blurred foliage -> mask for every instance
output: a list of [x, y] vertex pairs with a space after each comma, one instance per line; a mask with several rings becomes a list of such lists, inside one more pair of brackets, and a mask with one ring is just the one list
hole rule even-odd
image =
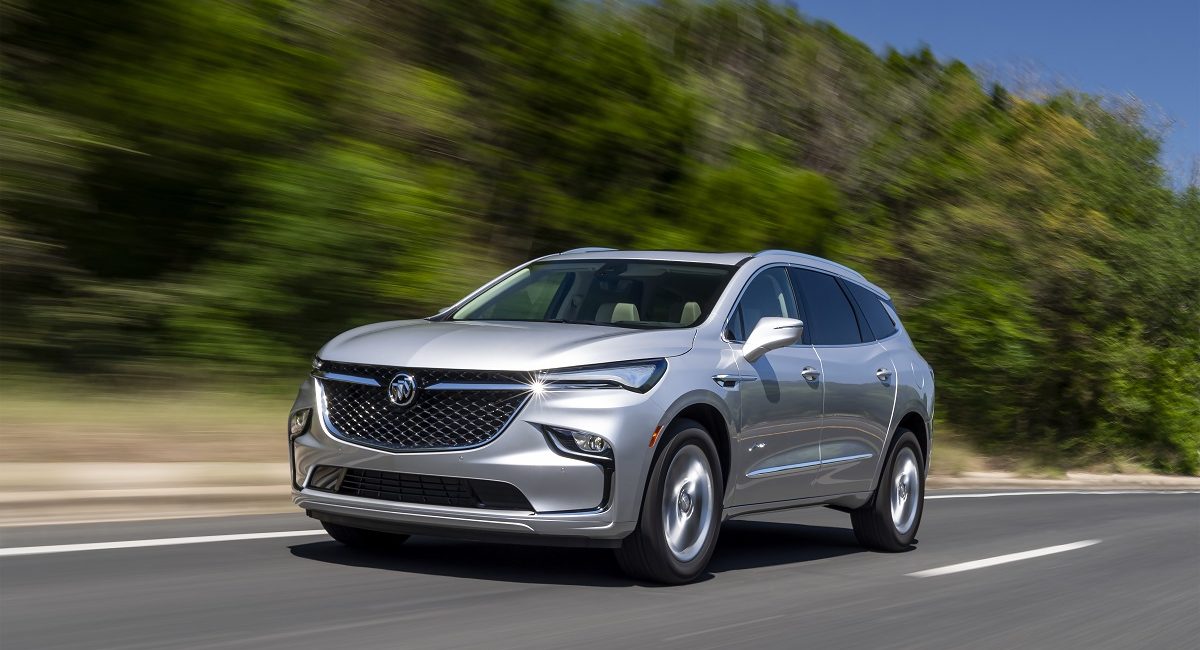
[[1198, 472], [1200, 449], [1200, 189], [1173, 190], [1158, 161], [1159, 140], [1133, 105], [1070, 92], [1028, 99], [986, 86], [962, 63], [937, 61], [928, 51], [876, 53], [836, 29], [769, 2], [652, 2], [273, 0], [66, 0], [55, 2], [0, 0], [3, 79], [0, 86], [0, 267], [3, 295], [0, 348], [7, 365], [84, 373], [234, 368], [242, 376], [297, 372], [325, 338], [358, 323], [430, 314], [503, 269], [536, 255], [579, 245], [727, 250], [782, 247], [822, 254], [858, 267], [892, 293], [919, 345], [939, 373], [939, 416], [986, 448], [1044, 450], [1078, 459], [1131, 458], [1166, 470]]

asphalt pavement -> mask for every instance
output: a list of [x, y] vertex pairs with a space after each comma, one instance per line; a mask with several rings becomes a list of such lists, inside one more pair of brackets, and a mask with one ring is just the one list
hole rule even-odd
[[417, 538], [389, 553], [354, 552], [333, 542], [302, 514], [0, 528], [0, 647], [5, 650], [71, 648], [689, 648], [1200, 648], [1200, 493], [1040, 493], [994, 494], [939, 492], [930, 496], [916, 549], [898, 554], [867, 553], [856, 545], [846, 515], [819, 507], [726, 523], [709, 574], [696, 584], [679, 587], [644, 585], [625, 579], [607, 551], [499, 545]]

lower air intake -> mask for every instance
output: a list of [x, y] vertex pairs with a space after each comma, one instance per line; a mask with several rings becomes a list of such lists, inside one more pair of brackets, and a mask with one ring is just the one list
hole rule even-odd
[[398, 502], [469, 508], [529, 511], [534, 510], [525, 496], [513, 485], [498, 481], [349, 468], [343, 469], [321, 466], [314, 470], [310, 488], [350, 496]]

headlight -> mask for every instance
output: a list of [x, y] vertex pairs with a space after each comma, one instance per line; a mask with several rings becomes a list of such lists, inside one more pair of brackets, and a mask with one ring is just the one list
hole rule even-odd
[[311, 409], [305, 408], [293, 412], [289, 420], [289, 435], [291, 439], [299, 436], [306, 432], [311, 418]]
[[667, 363], [662, 359], [656, 359], [607, 365], [548, 371], [538, 378], [543, 388], [560, 390], [567, 389], [622, 388], [641, 393], [646, 392], [652, 388], [666, 371]]

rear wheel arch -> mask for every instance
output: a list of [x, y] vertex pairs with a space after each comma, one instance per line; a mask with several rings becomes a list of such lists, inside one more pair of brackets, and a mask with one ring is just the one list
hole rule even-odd
[[911, 409], [901, 418], [892, 434], [889, 444], [888, 453], [898, 437], [897, 432], [901, 429], [908, 429], [915, 434], [923, 459], [923, 463], [927, 474], [930, 457], [931, 443], [927, 422], [923, 415]]

